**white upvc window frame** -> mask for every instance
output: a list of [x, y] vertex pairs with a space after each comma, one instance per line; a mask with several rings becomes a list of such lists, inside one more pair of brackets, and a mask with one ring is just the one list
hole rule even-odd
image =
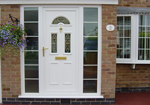
[[116, 58], [116, 63], [119, 64], [150, 64], [150, 60], [138, 60], [138, 43], [139, 29], [139, 18], [140, 14], [121, 14], [117, 15], [117, 17], [122, 16], [120, 17], [124, 16], [122, 17], [127, 16], [131, 16], [131, 51], [130, 58], [128, 59]]
[[[21, 61], [21, 96], [20, 94], [19, 98], [103, 98], [103, 96], [101, 94], [101, 59], [98, 59], [98, 67], [97, 76], [98, 74], [97, 81], [98, 79], [97, 84], [97, 93], [83, 93], [79, 95], [75, 96], [43, 96], [43, 93], [41, 91], [41, 81], [40, 77], [42, 77], [39, 75], [39, 89], [39, 93], [25, 93], [25, 78], [24, 73], [25, 75], [24, 68], [24, 62], [23, 62], [25, 58], [24, 59], [24, 54], [25, 53], [21, 52], [21, 59], [20, 57]], [[85, 7], [94, 8], [98, 8], [98, 28], [99, 26], [98, 35], [98, 58], [101, 58], [101, 43], [102, 45], [101, 36], [101, 29], [102, 25], [101, 21], [102, 13], [101, 15], [102, 9], [102, 7], [98, 5], [91, 6], [85, 5], [76, 5], [72, 6], [67, 6], [70, 7], [78, 7], [80, 11], [79, 15], [81, 15], [80, 18], [82, 18], [83, 18], [83, 10]], [[42, 18], [40, 14], [42, 13], [42, 8], [45, 7], [49, 7], [46, 5], [47, 6], [43, 5], [22, 5], [20, 11], [20, 20], [21, 24], [24, 24], [24, 7], [38, 7], [38, 11], [39, 23], [38, 25], [39, 29], [42, 27], [42, 22], [41, 24]], [[83, 26], [82, 24], [79, 28], [79, 33], [80, 33], [82, 38], [81, 38], [83, 41]], [[39, 50], [41, 47], [40, 44], [41, 43], [40, 38], [41, 40], [40, 36], [42, 35], [41, 30], [39, 30]], [[39, 52], [39, 58], [42, 53], [42, 52], [40, 49]], [[51, 7], [59, 6], [60, 8], [60, 5], [56, 5], [54, 6], [50, 5], [50, 7]], [[41, 66], [40, 68], [39, 66], [39, 74], [40, 74], [41, 71], [40, 70]], [[62, 5], [61, 7], [66, 7], [66, 5]], [[83, 20], [81, 19], [80, 22], [81, 23], [83, 23]], [[81, 45], [80, 50], [82, 49], [83, 51], [83, 49]], [[81, 87], [83, 90], [83, 84], [82, 82], [82, 87]], [[82, 65], [82, 69], [83, 68], [83, 64], [79, 64]], [[83, 71], [81, 74], [83, 75]], [[40, 62], [39, 65], [40, 66]], [[83, 80], [82, 81], [83, 83]]]

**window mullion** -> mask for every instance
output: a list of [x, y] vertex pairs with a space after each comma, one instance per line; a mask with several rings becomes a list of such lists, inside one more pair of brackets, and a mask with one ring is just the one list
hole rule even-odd
[[132, 54], [131, 57], [132, 55], [132, 60], [133, 62], [137, 62], [138, 58], [138, 49], [139, 51], [138, 45], [139, 39], [138, 41], [139, 37], [138, 39], [139, 33], [139, 26], [138, 15], [133, 15], [131, 20], [132, 24], [131, 22], [132, 28], [132, 30], [131, 28], [132, 32], [131, 35], [132, 33], [132, 46], [131, 51], [132, 49]]
[[125, 22], [124, 21], [125, 21], [125, 17], [123, 17], [123, 58], [126, 56], [124, 54], [125, 50], [124, 45], [124, 41], [125, 39], [124, 38], [125, 28], [124, 24], [125, 26]]

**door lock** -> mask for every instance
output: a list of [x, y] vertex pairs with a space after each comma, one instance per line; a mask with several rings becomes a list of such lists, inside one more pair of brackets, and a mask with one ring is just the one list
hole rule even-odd
[[49, 49], [44, 47], [43, 47], [42, 51], [43, 49], [43, 56], [44, 58], [45, 50]]

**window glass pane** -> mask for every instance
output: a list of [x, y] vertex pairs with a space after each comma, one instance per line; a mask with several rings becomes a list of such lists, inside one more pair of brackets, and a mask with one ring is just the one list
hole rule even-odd
[[117, 25], [123, 25], [123, 17], [117, 17]]
[[84, 21], [98, 21], [98, 8], [84, 8]]
[[150, 60], [150, 50], [147, 50], [146, 53], [146, 60]]
[[97, 64], [97, 52], [84, 52], [84, 64]]
[[98, 42], [98, 38], [96, 37], [85, 37], [84, 40], [84, 50], [97, 50]]
[[130, 58], [130, 53], [131, 53], [129, 49], [125, 49], [124, 52], [124, 56], [123, 54], [124, 58]]
[[38, 50], [38, 37], [27, 37], [26, 39], [27, 45], [26, 43], [27, 47], [26, 45], [25, 50]]
[[27, 34], [27, 36], [38, 36], [38, 23], [25, 23], [25, 30]]
[[39, 84], [38, 80], [25, 80], [25, 92], [28, 93], [38, 93], [39, 91]]
[[38, 8], [24, 8], [25, 12], [24, 10], [24, 21], [38, 21]]
[[139, 25], [145, 25], [145, 16], [144, 15], [140, 15], [139, 20]]
[[25, 52], [25, 64], [38, 64], [38, 52]]
[[131, 48], [131, 17], [129, 16], [123, 16], [121, 17], [117, 17], [117, 58], [128, 58], [126, 59], [130, 58]]
[[131, 25], [131, 17], [125, 17], [125, 25]]
[[71, 35], [69, 34], [65, 34], [65, 53], [70, 53], [71, 51], [71, 42], [70, 44], [71, 40]]
[[123, 37], [123, 27], [119, 27], [118, 25], [117, 30], [117, 37]]
[[51, 53], [57, 53], [57, 34], [51, 34]]
[[139, 50], [138, 53], [138, 59], [140, 60], [144, 60], [145, 56], [143, 55], [145, 55], [145, 51], [143, 50]]
[[145, 27], [139, 27], [139, 37], [145, 37]]
[[149, 49], [150, 47], [150, 38], [146, 38], [146, 48]]
[[124, 38], [124, 48], [130, 48], [131, 44], [130, 46], [131, 42], [130, 38]]
[[125, 27], [124, 33], [124, 37], [131, 37], [131, 27]]
[[123, 48], [123, 40], [124, 42], [123, 38], [118, 38], [117, 41], [117, 48]]
[[150, 21], [149, 18], [150, 20], [150, 15], [146, 15], [146, 25], [150, 25]]
[[38, 78], [38, 66], [25, 66], [25, 78]]
[[117, 58], [123, 58], [123, 54], [124, 56], [123, 52], [124, 53], [123, 50], [124, 49], [117, 49]]
[[97, 36], [98, 34], [98, 24], [96, 23], [84, 23], [84, 36]]
[[147, 27], [146, 30], [146, 37], [150, 37], [150, 27]]
[[84, 81], [83, 85], [84, 83], [83, 89], [84, 87], [84, 91], [82, 92], [87, 93], [96, 93], [97, 91], [97, 80], [84, 80]]
[[84, 78], [97, 78], [97, 66], [84, 66]]
[[138, 45], [139, 43], [139, 48], [145, 48], [145, 38], [139, 38], [139, 42]]

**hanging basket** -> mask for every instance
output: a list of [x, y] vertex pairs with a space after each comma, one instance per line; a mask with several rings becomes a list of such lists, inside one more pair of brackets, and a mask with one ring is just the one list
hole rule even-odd
[[0, 46], [2, 51], [1, 55], [5, 54], [6, 55], [7, 55], [14, 52], [14, 55], [16, 55], [18, 51], [19, 50], [20, 50], [26, 46], [26, 32], [24, 30], [22, 25], [20, 24], [15, 23], [15, 22], [13, 23], [9, 21], [6, 23], [1, 25], [0, 28]]

